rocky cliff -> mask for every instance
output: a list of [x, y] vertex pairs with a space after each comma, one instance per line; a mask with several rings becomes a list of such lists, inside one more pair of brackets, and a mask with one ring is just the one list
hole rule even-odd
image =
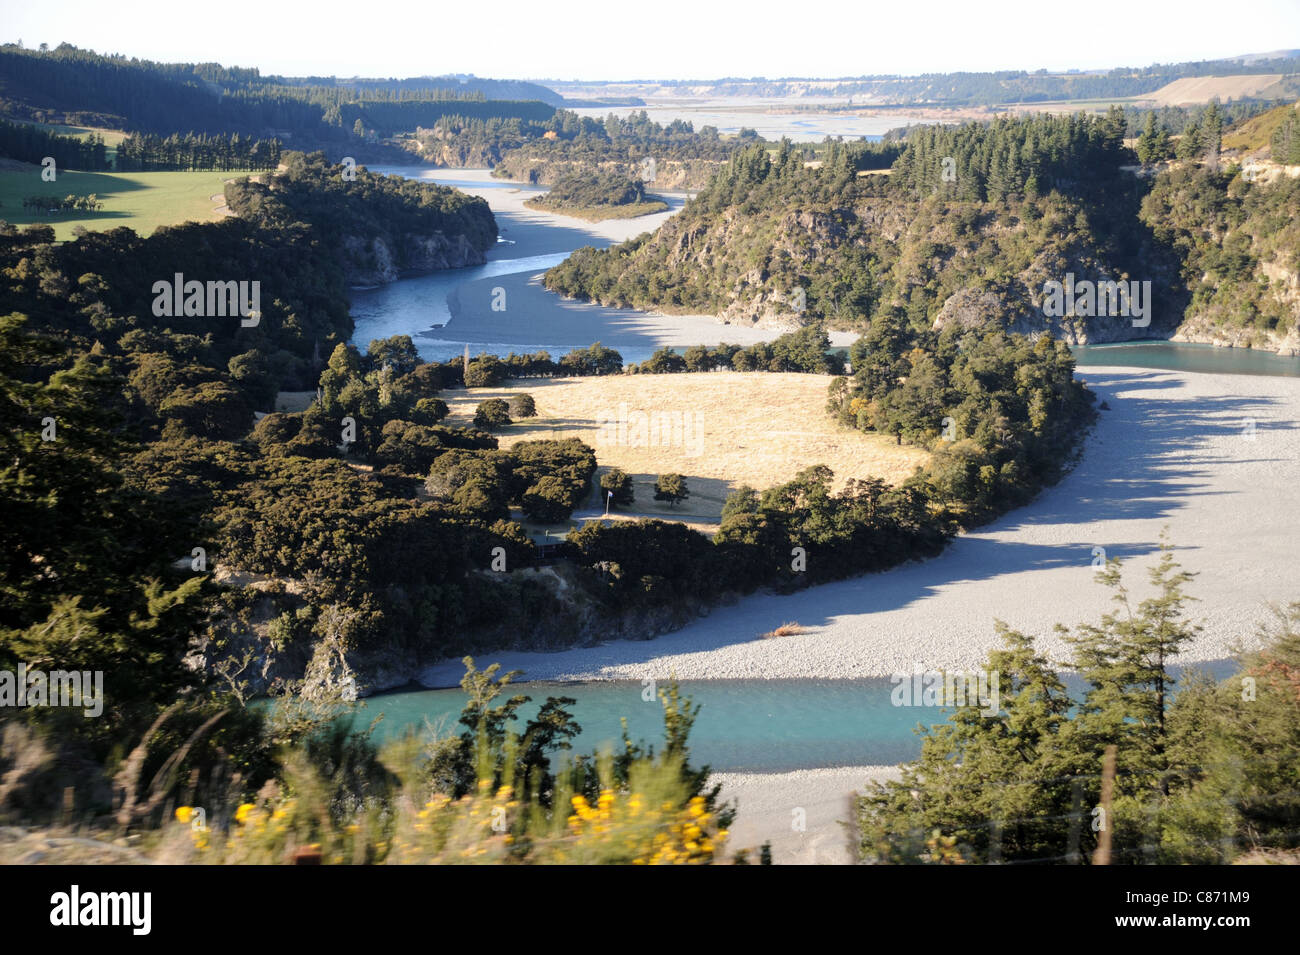
[[[448, 657], [499, 650], [547, 651], [594, 645], [607, 640], [646, 640], [674, 631], [709, 611], [710, 605], [699, 601], [652, 608], [610, 608], [585, 589], [576, 569], [565, 564], [484, 575], [503, 588], [503, 596], [525, 580], [543, 586], [548, 598], [547, 612], [529, 615], [526, 622], [458, 634], [453, 644], [414, 646], [378, 639], [357, 647], [322, 623], [349, 613], [329, 606], [320, 609], [314, 629], [296, 632], [284, 623], [312, 602], [308, 585], [299, 582], [219, 568], [216, 579], [238, 591], [229, 612], [192, 643], [186, 665], [209, 674], [229, 673], [251, 695], [265, 695], [278, 686], [307, 682], [316, 693], [345, 689], [362, 697], [412, 684], [422, 671]], [[337, 629], [345, 631], [347, 620], [340, 620]]]
[[[953, 322], [969, 325], [990, 321], [1031, 336], [1046, 334], [1076, 344], [1170, 336], [1181, 319], [1189, 296], [1180, 287], [1177, 261], [1157, 248], [1142, 246], [1124, 259], [1092, 234], [1078, 206], [1058, 196], [1027, 203], [1021, 208], [930, 200], [918, 201], [884, 191], [841, 204], [772, 197], [711, 209], [694, 202], [647, 241], [632, 247], [578, 256], [547, 274], [548, 285], [558, 291], [604, 304], [712, 314], [728, 324], [791, 330], [816, 319], [831, 328], [862, 330], [871, 312], [891, 306], [906, 310], [914, 323], [940, 328]], [[1054, 281], [1070, 291], [1120, 282], [1131, 295], [1120, 302], [1074, 301], [1054, 314], [1046, 293]]]
[[476, 249], [465, 235], [447, 236], [439, 232], [429, 235], [405, 235], [395, 243], [383, 237], [366, 238], [353, 234], [344, 236], [341, 248], [341, 256], [347, 282], [354, 286], [371, 286], [389, 283], [407, 274], [484, 264], [485, 252]]

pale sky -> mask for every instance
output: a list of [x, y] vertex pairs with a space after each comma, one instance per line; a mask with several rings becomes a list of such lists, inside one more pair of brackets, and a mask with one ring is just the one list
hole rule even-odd
[[385, 3], [327, 0], [301, 4], [272, 0], [220, 0], [216, 4], [184, 0], [0, 0], [0, 40], [33, 46], [69, 42], [80, 47], [150, 59], [259, 67], [264, 73], [384, 77], [469, 73], [487, 77], [550, 79], [709, 79], [727, 76], [839, 76], [1017, 69], [1107, 68], [1206, 59], [1300, 47], [1300, 0], [1257, 0], [1236, 4], [1198, 0], [1097, 0], [1063, 4], [1056, 0], [890, 0], [886, 3], [833, 0], [660, 0], [645, 2], [582, 0]]

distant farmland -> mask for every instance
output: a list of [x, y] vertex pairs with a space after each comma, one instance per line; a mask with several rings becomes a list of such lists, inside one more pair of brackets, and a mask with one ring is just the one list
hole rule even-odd
[[1154, 92], [1135, 97], [1133, 101], [1161, 106], [1189, 105], [1207, 103], [1216, 97], [1222, 102], [1244, 98], [1274, 95], [1282, 95], [1280, 88], [1269, 93], [1270, 88], [1278, 86], [1284, 78], [1282, 74], [1249, 74], [1245, 75], [1185, 77], [1169, 83]]

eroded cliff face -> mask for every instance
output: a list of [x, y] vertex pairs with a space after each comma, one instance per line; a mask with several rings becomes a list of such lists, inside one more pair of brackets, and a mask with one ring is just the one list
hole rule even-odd
[[1274, 352], [1283, 357], [1300, 357], [1300, 333], [1294, 328], [1282, 335], [1276, 332], [1220, 326], [1213, 323], [1213, 319], [1205, 316], [1197, 316], [1184, 322], [1170, 340], [1176, 342], [1208, 344], [1218, 347], [1260, 349]]
[[[450, 640], [422, 645], [372, 635], [359, 644], [348, 632], [359, 612], [339, 605], [313, 605], [310, 587], [302, 582], [218, 569], [218, 580], [241, 591], [236, 608], [214, 622], [208, 633], [192, 642], [186, 662], [191, 668], [212, 675], [229, 674], [249, 696], [267, 695], [280, 686], [295, 686], [307, 695], [327, 696], [339, 692], [353, 692], [360, 697], [409, 685], [425, 670], [451, 656], [506, 650], [548, 651], [595, 645], [606, 640], [644, 640], [672, 632], [709, 611], [711, 605], [698, 601], [647, 609], [608, 607], [583, 586], [579, 570], [564, 564], [498, 574], [481, 572], [503, 587], [503, 596], [525, 581], [542, 587], [547, 611], [510, 619], [498, 626], [455, 634]], [[313, 623], [298, 626], [292, 623], [310, 608]]]
[[1212, 304], [1192, 308], [1173, 337], [1173, 341], [1215, 345], [1219, 347], [1264, 349], [1288, 357], [1300, 357], [1300, 274], [1285, 267], [1281, 262], [1259, 262], [1255, 274], [1256, 280], [1268, 286], [1268, 293], [1274, 300], [1279, 310], [1290, 317], [1289, 328], [1279, 331], [1240, 327], [1232, 321], [1233, 317], [1224, 308]]
[[345, 236], [343, 244], [343, 265], [347, 282], [355, 286], [370, 286], [390, 283], [405, 274], [480, 265], [486, 261], [485, 253], [475, 249], [465, 235], [446, 236], [440, 232], [429, 235], [402, 237], [396, 249], [381, 236], [368, 239], [355, 235]]
[[[1083, 345], [1167, 337], [1169, 324], [1177, 318], [1167, 312], [1157, 321], [1154, 314], [1140, 315], [1115, 313], [1098, 315], [1054, 314], [1043, 291], [1044, 283], [1023, 278], [996, 290], [964, 288], [951, 295], [944, 303], [933, 324], [936, 330], [955, 324], [963, 328], [976, 328], [995, 322], [1008, 331], [1035, 339], [1044, 335], [1075, 345]], [[1078, 280], [1098, 283], [1111, 281], [1113, 277], [1104, 275], [1091, 276], [1085, 273], [1077, 276]], [[1137, 291], [1145, 305], [1147, 292]], [[1150, 300], [1152, 314], [1156, 311], [1155, 302]]]
[[420, 142], [420, 158], [441, 167], [478, 169], [495, 167], [502, 159], [502, 151], [497, 145], [454, 141], [445, 141], [438, 139], [425, 139]]
[[[722, 323], [787, 331], [806, 325], [813, 316], [804, 284], [832, 261], [835, 269], [852, 279], [853, 263], [871, 261], [891, 289], [879, 304], [903, 304], [916, 286], [937, 287], [943, 295], [932, 323], [937, 330], [955, 322], [967, 328], [992, 322], [1030, 337], [1046, 334], [1074, 345], [1169, 337], [1181, 322], [1188, 300], [1175, 263], [1156, 253], [1144, 258], [1142, 275], [1117, 269], [1102, 249], [1073, 230], [1060, 234], [1032, 229], [1013, 212], [923, 205], [883, 196], [841, 209], [787, 209], [775, 220], [728, 207], [708, 216], [681, 216], [666, 223], [639, 256], [651, 255], [670, 285], [706, 282], [714, 290], [711, 311]], [[1070, 292], [1091, 285], [1095, 291], [1122, 282], [1125, 298], [1105, 302], [1098, 294], [1088, 306], [1069, 293], [1067, 307], [1049, 307], [1051, 282]], [[819, 302], [821, 316], [829, 328], [861, 329], [863, 322], [831, 300]]]

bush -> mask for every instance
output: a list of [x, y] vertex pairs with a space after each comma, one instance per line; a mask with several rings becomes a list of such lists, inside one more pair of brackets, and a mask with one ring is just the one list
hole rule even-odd
[[491, 430], [510, 425], [512, 421], [507, 403], [501, 399], [488, 399], [477, 406], [473, 422], [475, 427], [486, 430]]
[[654, 499], [668, 501], [670, 506], [674, 506], [679, 501], [689, 497], [689, 492], [685, 478], [679, 474], [671, 473], [659, 475], [656, 481]]
[[522, 507], [525, 513], [531, 520], [542, 523], [554, 523], [567, 520], [575, 507], [576, 502], [570, 482], [561, 477], [548, 475], [541, 478], [522, 495]]
[[505, 380], [507, 369], [503, 362], [495, 355], [481, 355], [470, 361], [464, 375], [464, 383], [467, 388], [482, 387], [494, 387]]
[[606, 497], [612, 495], [611, 502], [615, 507], [630, 507], [634, 502], [634, 494], [632, 477], [616, 467], [603, 474], [600, 480], [600, 486]]
[[417, 399], [413, 409], [411, 418], [421, 424], [434, 425], [447, 416], [449, 409], [446, 403], [442, 399], [431, 397]]
[[509, 400], [508, 406], [509, 414], [516, 419], [528, 418], [537, 416], [535, 401], [530, 394], [523, 393], [514, 395]]
[[272, 413], [266, 415], [259, 420], [253, 429], [252, 438], [264, 455], [284, 452], [284, 447], [302, 430], [302, 415], [279, 413]]

